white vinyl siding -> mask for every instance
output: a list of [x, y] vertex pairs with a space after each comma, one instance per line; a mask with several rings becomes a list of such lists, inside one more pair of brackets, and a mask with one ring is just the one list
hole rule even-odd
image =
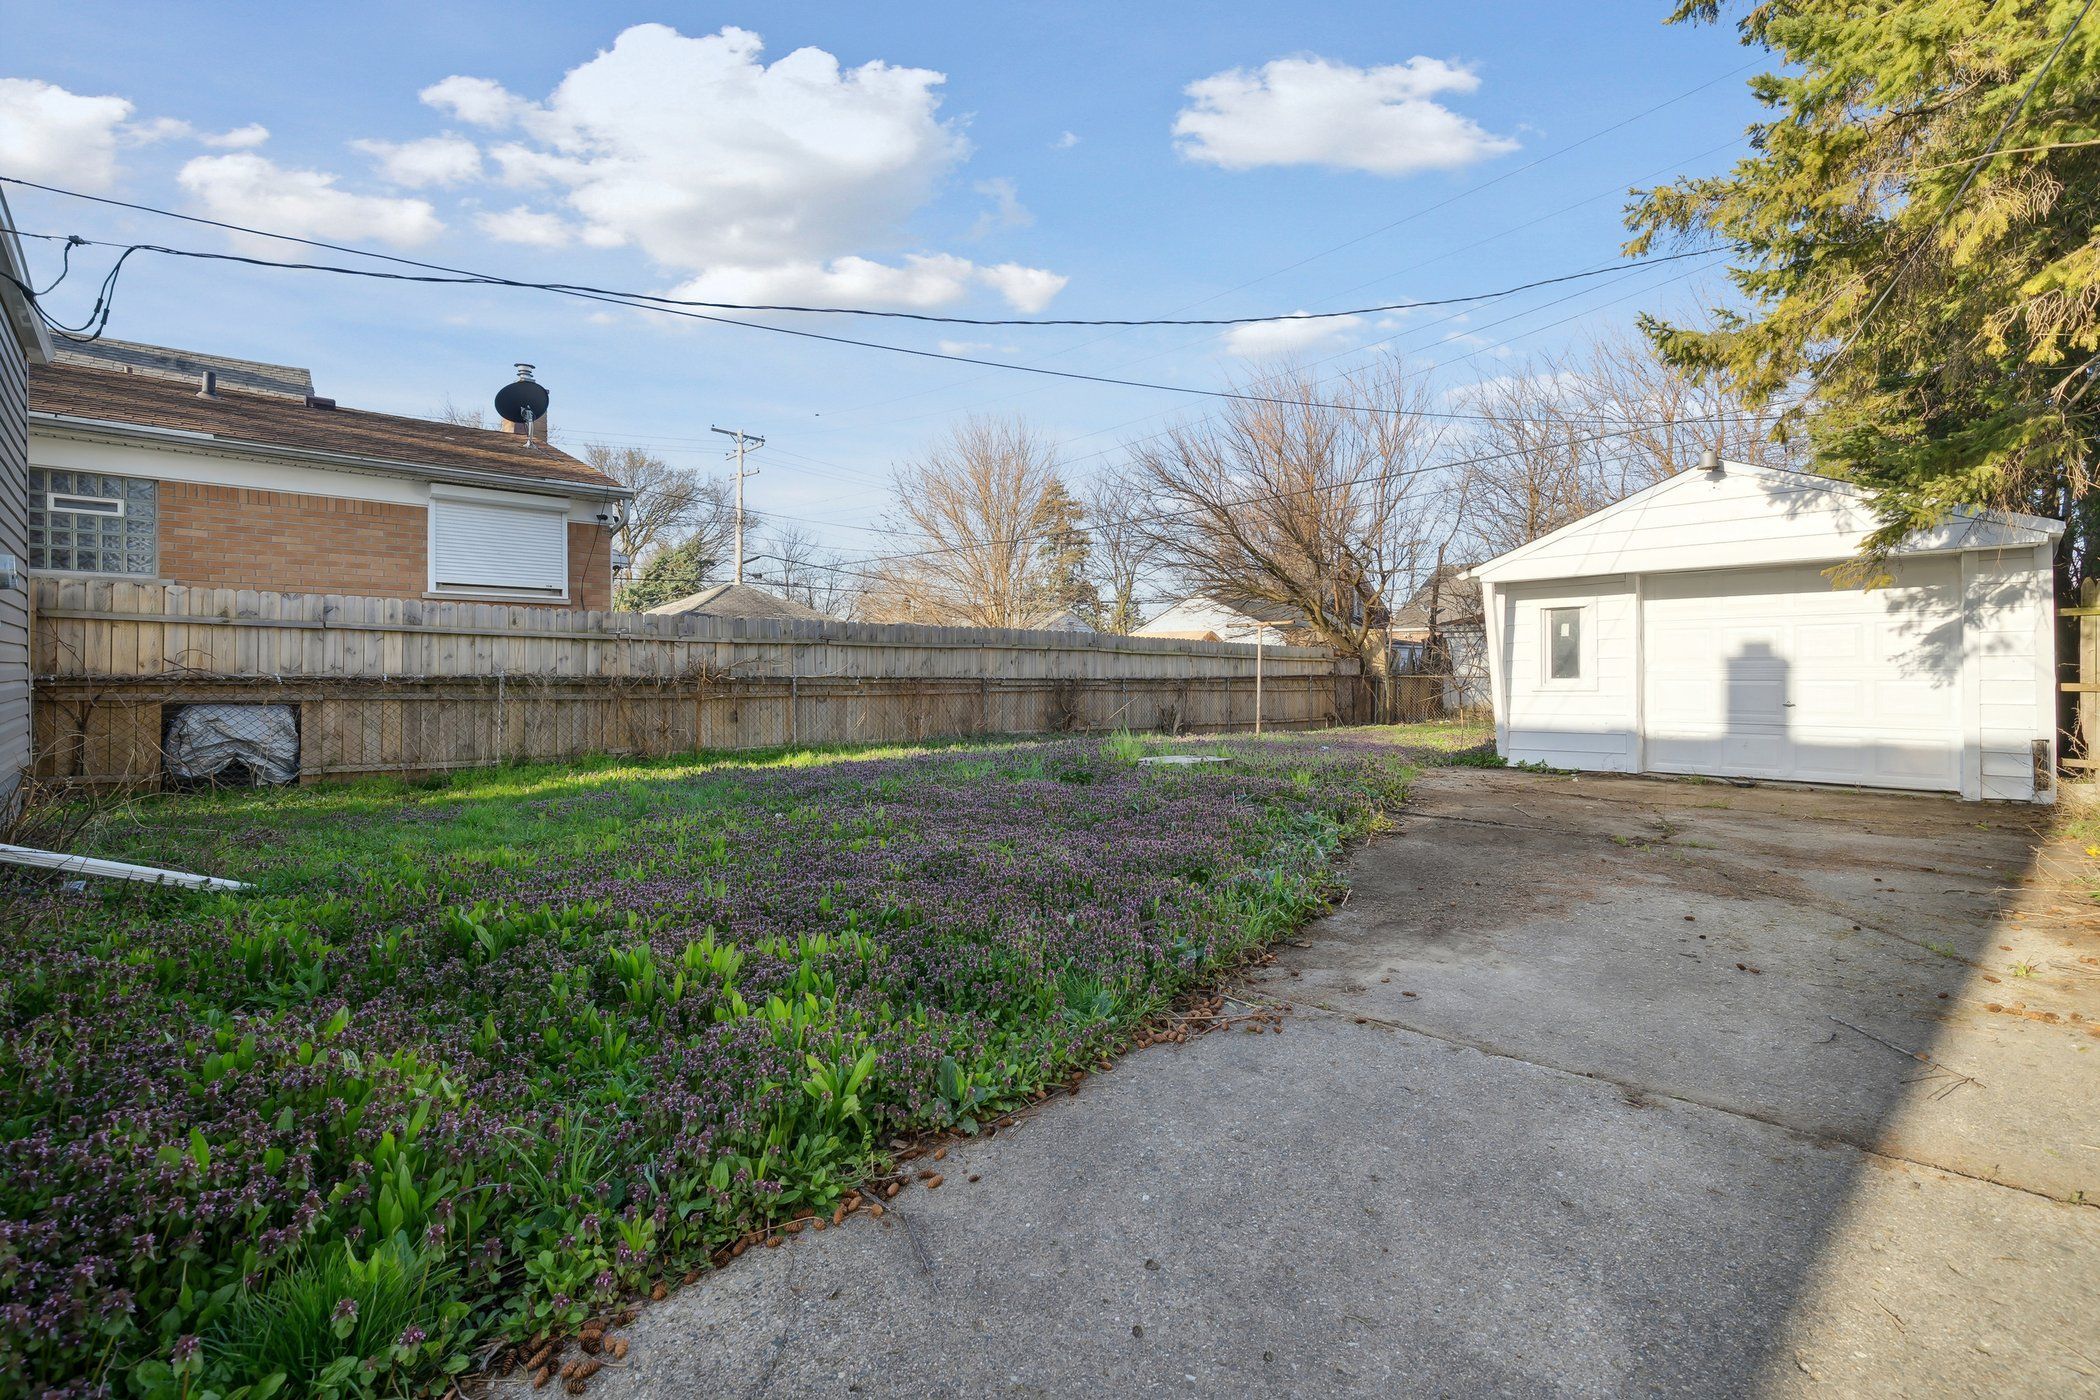
[[[1634, 770], [1635, 606], [1630, 584], [1624, 580], [1583, 580], [1568, 588], [1526, 585], [1498, 591], [1496, 603], [1504, 611], [1500, 631], [1508, 647], [1505, 756], [1513, 761], [1541, 762], [1553, 767], [1621, 772]], [[1577, 675], [1557, 679], [1552, 673], [1550, 632], [1568, 613], [1574, 613]]]
[[489, 494], [457, 495], [433, 491], [431, 506], [432, 589], [565, 594], [568, 576], [566, 502], [533, 498], [498, 499]]
[[[1505, 758], [1581, 770], [1663, 772], [1956, 792], [1967, 797], [2051, 802], [2055, 730], [2050, 557], [2059, 524], [2021, 515], [1967, 511], [1902, 543], [1870, 588], [1841, 586], [1842, 570], [1875, 522], [1858, 492], [1844, 484], [1730, 463], [1720, 472], [1692, 469], [1483, 566], [1498, 747]], [[1580, 683], [1552, 673], [1550, 610], [1579, 607]]]
[[2034, 797], [2034, 742], [2052, 737], [2055, 694], [2052, 577], [2049, 550], [1979, 552], [1964, 556], [1963, 586], [1967, 618], [1964, 642], [1973, 672], [1977, 782], [1983, 798], [2021, 800]]
[[27, 544], [28, 471], [26, 453], [26, 392], [24, 356], [11, 326], [0, 316], [0, 555], [13, 556], [12, 577], [0, 577], [0, 810], [7, 808], [19, 772], [27, 767], [31, 748], [30, 702], [31, 696], [28, 636]]

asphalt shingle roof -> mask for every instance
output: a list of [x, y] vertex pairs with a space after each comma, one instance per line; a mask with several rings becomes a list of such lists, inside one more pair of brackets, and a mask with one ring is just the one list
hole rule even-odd
[[29, 367], [29, 406], [33, 412], [209, 434], [236, 443], [362, 456], [395, 466], [461, 470], [512, 477], [521, 482], [571, 484], [598, 489], [619, 487], [613, 478], [557, 448], [496, 430], [347, 408], [311, 406], [304, 400], [231, 388], [222, 380], [216, 397], [201, 397], [196, 382], [71, 364]]
[[781, 620], [834, 621], [829, 615], [780, 595], [749, 585], [722, 583], [673, 601], [648, 609], [649, 613], [662, 615], [689, 614], [736, 618], [759, 618]]

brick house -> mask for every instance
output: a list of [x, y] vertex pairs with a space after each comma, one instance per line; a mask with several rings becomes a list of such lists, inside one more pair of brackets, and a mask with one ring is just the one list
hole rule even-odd
[[310, 374], [301, 369], [121, 342], [60, 346], [52, 364], [29, 367], [28, 556], [31, 573], [277, 591], [506, 602], [587, 609], [611, 607], [614, 531], [630, 491], [600, 471], [520, 429], [486, 428], [344, 408], [313, 393]]

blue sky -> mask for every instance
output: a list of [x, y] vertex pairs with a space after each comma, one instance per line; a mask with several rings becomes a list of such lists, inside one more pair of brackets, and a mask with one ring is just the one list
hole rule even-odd
[[[510, 276], [741, 300], [852, 302], [976, 316], [1257, 315], [1474, 293], [1613, 261], [1627, 187], [1726, 167], [1757, 110], [1744, 88], [1752, 59], [1727, 27], [1666, 27], [1651, 4], [662, 5], [29, 3], [0, 0], [0, 173]], [[342, 403], [414, 414], [485, 402], [520, 358], [540, 365], [557, 433], [642, 445], [711, 471], [722, 464], [709, 424], [741, 425], [768, 438], [752, 503], [850, 552], [877, 550], [889, 468], [966, 412], [1020, 413], [1060, 441], [1075, 478], [1112, 465], [1120, 443], [1204, 410], [1204, 401], [1142, 390], [1080, 385], [604, 308], [538, 293], [392, 285], [155, 258], [126, 270], [110, 334], [307, 366]], [[1450, 384], [1502, 373], [1646, 308], [1682, 307], [1714, 278], [1682, 262], [1445, 312], [1233, 337], [1207, 330], [976, 329], [802, 317], [779, 323], [1069, 369], [1216, 388], [1287, 350], [1332, 373], [1394, 353]], [[9, 188], [23, 229], [256, 252], [215, 231]], [[77, 276], [50, 303], [61, 317], [84, 313], [93, 279]], [[40, 277], [56, 270], [42, 245], [30, 249]]]

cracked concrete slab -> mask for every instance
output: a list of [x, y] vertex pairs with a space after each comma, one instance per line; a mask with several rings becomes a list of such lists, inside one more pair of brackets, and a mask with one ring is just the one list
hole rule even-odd
[[[2062, 1199], [2093, 1188], [2100, 1147], [2092, 1024], [2100, 934], [2021, 881], [2039, 838], [2033, 813], [1939, 801], [1451, 770], [1425, 775], [1401, 830], [1356, 854], [1351, 899], [1235, 993], [1292, 1007], [1283, 1035], [1224, 1032], [1134, 1054], [995, 1137], [952, 1146], [941, 1190], [908, 1189], [887, 1214], [762, 1250], [642, 1311], [627, 1360], [591, 1382], [603, 1396], [788, 1395], [1903, 1393], [2092, 1394], [2100, 1379], [2089, 1319], [2100, 1296], [2100, 1211]], [[1830, 1016], [1943, 1060], [1978, 1079], [1940, 1097], [1945, 1081]]]

